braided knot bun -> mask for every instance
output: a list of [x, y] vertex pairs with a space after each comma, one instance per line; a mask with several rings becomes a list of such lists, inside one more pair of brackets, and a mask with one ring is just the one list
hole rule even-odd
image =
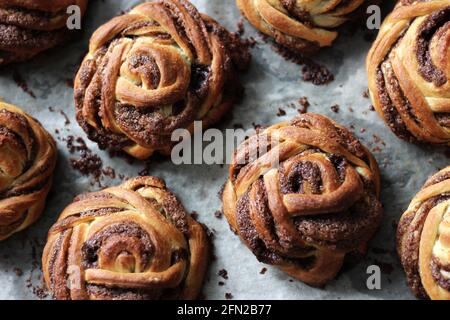
[[166, 187], [162, 180], [154, 177], [139, 177], [127, 181], [120, 186], [108, 188], [103, 191], [85, 194], [78, 197], [62, 213], [55, 225], [50, 229], [42, 260], [45, 283], [56, 299], [161, 299], [165, 298], [194, 299], [198, 296], [207, 267], [209, 251], [208, 241], [203, 227], [189, 216], [179, 201]]
[[0, 102], [0, 240], [4, 240], [13, 234], [27, 227], [37, 220], [44, 209], [46, 198], [51, 186], [53, 173], [56, 163], [57, 152], [54, 140], [36, 120], [15, 106]]
[[348, 130], [325, 117], [317, 114], [303, 114], [289, 121], [274, 125], [249, 138], [236, 150], [230, 168], [230, 174], [223, 193], [223, 209], [231, 228], [239, 235], [261, 262], [275, 265], [292, 276], [310, 285], [321, 286], [336, 276], [348, 254], [364, 253], [369, 239], [373, 236], [381, 221], [382, 208], [378, 199], [380, 186], [378, 166], [372, 155]]
[[393, 11], [385, 20], [367, 58], [367, 68], [370, 94], [374, 107], [397, 136], [408, 141], [435, 144], [450, 145], [450, 13], [450, 2], [446, 0], [414, 1], [401, 0]]
[[339, 34], [334, 29], [347, 21], [349, 16], [363, 4], [365, 0], [329, 0], [321, 1], [299, 0], [237, 0], [237, 4], [243, 14], [255, 28], [274, 39], [274, 41], [280, 45], [299, 53], [312, 53], [323, 47], [330, 46]]
[[138, 6], [125, 15], [117, 17], [99, 28], [92, 36], [89, 51], [79, 71], [75, 81], [75, 101], [78, 121], [91, 139], [99, 143], [100, 147], [112, 150], [122, 150], [139, 159], [146, 159], [156, 151], [165, 154], [169, 154], [172, 146], [171, 135], [178, 128], [192, 129], [194, 120], [203, 120], [203, 126], [209, 126], [218, 121], [235, 101], [240, 89], [236, 76], [236, 70], [246, 68], [250, 58], [247, 46], [242, 44], [237, 36], [230, 33], [209, 17], [198, 12], [194, 6], [185, 0], [164, 0], [150, 2]]
[[71, 32], [66, 26], [68, 17], [67, 8], [72, 5], [77, 5], [80, 9], [83, 16], [87, 6], [88, 0], [0, 0], [0, 66], [6, 64], [30, 59], [39, 53], [54, 47], [68, 41], [71, 37]]
[[407, 277], [408, 284], [417, 297], [444, 300], [450, 300], [450, 165], [427, 180], [424, 186], [414, 198], [399, 222], [397, 237], [397, 249]]

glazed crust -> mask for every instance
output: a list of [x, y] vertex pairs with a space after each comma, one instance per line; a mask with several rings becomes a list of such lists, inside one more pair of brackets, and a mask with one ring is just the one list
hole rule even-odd
[[184, 0], [163, 0], [146, 3], [138, 6], [125, 15], [117, 17], [99, 28], [91, 38], [89, 52], [81, 66], [75, 81], [75, 102], [78, 122], [87, 133], [89, 138], [99, 143], [100, 147], [116, 151], [122, 150], [136, 158], [144, 159], [149, 157], [156, 151], [166, 155], [172, 148], [171, 135], [177, 128], [192, 130], [194, 120], [201, 120], [204, 127], [208, 127], [219, 120], [235, 101], [241, 88], [236, 77], [236, 71], [245, 69], [250, 59], [247, 47], [243, 46], [236, 35], [230, 33], [209, 17], [199, 13], [193, 5]]
[[413, 1], [404, 0], [399, 2], [393, 11], [384, 21], [378, 36], [369, 53], [366, 64], [369, 81], [369, 90], [373, 105], [389, 127], [401, 138], [409, 141], [445, 145], [450, 145], [450, 6], [449, 0]]
[[88, 0], [59, 0], [55, 1], [45, 0], [0, 0], [0, 66], [13, 62], [28, 60], [39, 53], [59, 45], [70, 40], [74, 32], [66, 28], [66, 23], [68, 16], [66, 11], [69, 6], [76, 5], [81, 9], [81, 15], [85, 12]]
[[435, 300], [450, 300], [450, 179], [450, 167], [447, 167], [428, 179], [424, 186], [414, 198], [408, 208], [402, 216], [398, 226], [397, 239], [397, 249], [407, 277], [408, 284], [415, 295], [420, 298], [429, 298]]
[[42, 212], [45, 205], [46, 198], [51, 186], [52, 178], [56, 163], [56, 146], [54, 140], [36, 120], [15, 106], [0, 102], [0, 240], [4, 240], [13, 234], [26, 228], [38, 219]]
[[226, 184], [222, 196], [224, 213], [231, 227], [252, 251], [260, 261], [277, 266], [293, 277], [313, 286], [322, 286], [335, 277], [348, 254], [365, 254], [367, 242], [371, 239], [379, 225], [382, 217], [382, 208], [378, 199], [380, 186], [378, 165], [370, 152], [345, 128], [321, 115], [308, 113], [296, 117], [290, 121], [274, 125], [249, 138], [236, 150], [230, 168], [229, 179]]
[[310, 0], [237, 0], [237, 4], [243, 14], [255, 28], [274, 39], [277, 43], [294, 51], [301, 53], [312, 53], [323, 47], [330, 46], [339, 34], [334, 29], [347, 21], [349, 15], [359, 8], [364, 2], [364, 0], [328, 0], [324, 1]]
[[78, 197], [63, 211], [55, 225], [50, 229], [42, 260], [45, 283], [56, 299], [73, 300], [118, 300], [191, 299], [196, 299], [200, 291], [209, 260], [209, 243], [203, 227], [189, 216], [179, 201], [166, 187], [163, 180], [153, 177], [138, 177], [129, 180], [119, 186], [105, 189], [99, 192], [84, 194]]

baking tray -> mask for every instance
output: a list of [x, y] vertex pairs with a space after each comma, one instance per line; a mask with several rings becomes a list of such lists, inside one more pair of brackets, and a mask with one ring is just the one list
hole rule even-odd
[[[119, 158], [112, 158], [88, 140], [75, 121], [74, 113], [73, 92], [70, 83], [82, 58], [87, 51], [88, 40], [93, 31], [105, 22], [142, 1], [92, 0], [85, 21], [82, 38], [65, 46], [43, 54], [29, 62], [0, 70], [0, 95], [5, 101], [19, 106], [39, 120], [54, 137], [58, 144], [59, 156], [53, 187], [48, 199], [46, 209], [39, 221], [26, 230], [0, 243], [0, 299], [48, 299], [42, 284], [40, 258], [48, 230], [63, 209], [77, 194], [120, 183], [124, 179], [144, 172], [164, 178], [169, 186], [178, 196], [189, 211], [195, 211], [200, 221], [212, 231], [215, 258], [210, 266], [203, 292], [205, 299], [224, 299], [227, 292], [238, 299], [412, 299], [395, 251], [395, 227], [400, 216], [428, 176], [449, 163], [443, 150], [418, 146], [398, 140], [370, 107], [371, 103], [366, 94], [367, 82], [364, 63], [366, 55], [376, 32], [350, 24], [341, 29], [340, 36], [332, 48], [322, 50], [314, 59], [328, 67], [334, 75], [334, 80], [327, 85], [317, 86], [302, 79], [301, 67], [284, 59], [248, 23], [244, 22], [245, 37], [254, 37], [257, 43], [253, 50], [253, 59], [249, 72], [241, 78], [246, 91], [243, 100], [235, 106], [231, 114], [219, 124], [219, 129], [238, 127], [251, 128], [256, 124], [271, 124], [289, 119], [298, 113], [300, 98], [307, 97], [310, 104], [309, 111], [324, 114], [347, 126], [372, 150], [380, 165], [382, 178], [382, 200], [385, 210], [385, 217], [366, 258], [350, 270], [345, 271], [323, 289], [313, 288], [291, 278], [274, 267], [261, 264], [230, 230], [226, 220], [214, 214], [222, 206], [217, 195], [227, 176], [227, 165], [175, 165], [168, 159], [157, 157], [146, 163]], [[79, 157], [77, 153], [71, 154], [66, 141], [81, 136], [95, 155], [102, 157], [104, 171], [99, 178], [83, 175], [71, 167], [71, 159]], [[233, 0], [192, 0], [199, 10], [210, 15], [230, 30], [235, 32], [241, 16]], [[375, 264], [381, 268], [381, 290], [369, 290], [366, 285], [367, 267]], [[392, 0], [382, 6], [385, 14], [394, 5]], [[227, 279], [222, 278], [220, 270], [227, 270]]]

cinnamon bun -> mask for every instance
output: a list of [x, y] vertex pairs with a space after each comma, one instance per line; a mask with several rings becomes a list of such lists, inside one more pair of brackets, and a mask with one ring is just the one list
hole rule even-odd
[[450, 2], [446, 0], [414, 1], [403, 0], [398, 3], [393, 11], [385, 20], [367, 58], [367, 67], [370, 95], [375, 108], [387, 124], [397, 136], [408, 141], [444, 145], [450, 145], [450, 13]]
[[208, 264], [209, 246], [206, 234], [202, 226], [190, 217], [177, 199], [166, 187], [163, 180], [153, 177], [139, 177], [127, 181], [120, 186], [108, 188], [101, 191], [81, 195], [63, 211], [58, 220], [49, 231], [47, 243], [43, 252], [42, 263], [45, 283], [56, 299], [73, 300], [113, 300], [195, 299], [199, 294]]
[[338, 32], [334, 29], [344, 23], [366, 0], [327, 0], [323, 1], [297, 0], [237, 0], [237, 4], [243, 14], [255, 28], [264, 34], [274, 39], [276, 43], [293, 51], [301, 53], [313, 53], [317, 51], [321, 48], [331, 46], [333, 42], [338, 36]]
[[0, 101], [0, 240], [4, 240], [13, 234], [26, 228], [38, 219], [44, 208], [47, 195], [50, 189], [57, 156], [56, 145], [53, 139], [37, 121], [17, 107]]
[[279, 123], [257, 133], [238, 147], [234, 154], [222, 197], [224, 213], [230, 225], [261, 262], [276, 266], [293, 277], [313, 286], [322, 286], [335, 277], [341, 268], [346, 257], [360, 256], [365, 253], [367, 244], [379, 226], [382, 216], [382, 207], [379, 201], [380, 181], [378, 166], [372, 154], [345, 128], [321, 115], [308, 113], [295, 117], [291, 121]]
[[407, 277], [407, 282], [414, 294], [420, 298], [429, 298], [435, 300], [450, 300], [450, 173], [450, 165], [428, 179], [424, 186], [414, 198], [406, 211], [402, 216], [399, 223], [397, 235], [397, 247], [400, 258]]
[[98, 29], [91, 38], [89, 52], [81, 66], [75, 81], [75, 100], [77, 119], [82, 128], [86, 131], [90, 139], [96, 141], [102, 149], [125, 152], [138, 159], [146, 159], [156, 152], [168, 155], [173, 145], [171, 135], [177, 129], [187, 129], [192, 131], [194, 121], [198, 120], [203, 122], [203, 127], [207, 127], [217, 122], [233, 104], [239, 94], [241, 88], [237, 79], [237, 71], [245, 69], [250, 57], [247, 46], [243, 45], [238, 36], [227, 31], [209, 16], [199, 13], [191, 3], [185, 0], [163, 0], [145, 3], [136, 7], [126, 14], [115, 18]]

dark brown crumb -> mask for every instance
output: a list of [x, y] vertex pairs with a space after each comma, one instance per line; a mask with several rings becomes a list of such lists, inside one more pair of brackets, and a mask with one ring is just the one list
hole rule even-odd
[[302, 67], [302, 77], [304, 81], [311, 82], [315, 85], [324, 85], [329, 83], [333, 81], [334, 80], [334, 76], [325, 66], [317, 64], [307, 64]]
[[334, 80], [334, 75], [324, 66], [319, 64], [308, 58], [285, 47], [278, 44], [273, 45], [274, 50], [287, 60], [292, 62], [303, 67], [301, 71], [303, 80], [309, 82], [311, 82], [316, 85], [324, 85], [329, 83]]
[[218, 210], [214, 212], [214, 216], [218, 219], [221, 219], [223, 214], [221, 210]]
[[375, 109], [373, 105], [370, 105], [369, 108], [370, 111], [375, 111]]
[[354, 112], [354, 109], [351, 107], [348, 108], [349, 112]]
[[266, 269], [265, 267], [261, 269], [259, 273], [263, 275], [267, 272], [267, 267]]
[[363, 97], [365, 98], [369, 98], [369, 89], [366, 89], [362, 94]]
[[258, 124], [257, 124], [254, 122], [252, 122], [252, 125], [255, 130], [258, 130], [262, 128], [262, 125]]
[[33, 98], [36, 99], [36, 97], [34, 93], [28, 86], [28, 85], [22, 76], [17, 69], [14, 69], [13, 72], [13, 79], [17, 86], [21, 88], [22, 90]]
[[233, 299], [233, 295], [230, 293], [225, 293], [225, 297], [228, 301], [229, 300]]
[[365, 133], [366, 131], [366, 129], [365, 128], [361, 128], [360, 131], [360, 133]]
[[223, 279], [228, 280], [228, 274], [227, 270], [223, 269], [222, 269], [218, 271], [218, 275], [222, 277]]
[[219, 281], [218, 284], [218, 286], [223, 286], [226, 284], [222, 281]]
[[[71, 154], [80, 153], [78, 158], [71, 157], [70, 161], [72, 168], [78, 171], [82, 174], [87, 176], [91, 176], [94, 178], [94, 182], [97, 182], [100, 186], [100, 182], [103, 171], [102, 167], [103, 165], [101, 158], [97, 155], [92, 152], [87, 146], [84, 140], [80, 137], [68, 136], [66, 140], [66, 145], [68, 150]], [[111, 174], [110, 170], [106, 170], [107, 174]]]
[[115, 170], [111, 167], [107, 166], [109, 167], [107, 167], [103, 169], [102, 168], [102, 173], [103, 175], [108, 177], [112, 179], [115, 179], [116, 178], [116, 174]]
[[382, 144], [380, 145], [386, 146], [386, 144], [378, 135], [374, 134], [373, 133], [373, 138], [375, 143], [378, 144]]
[[195, 220], [197, 220], [199, 215], [198, 214], [196, 211], [192, 211], [190, 214], [191, 217]]
[[307, 97], [306, 96], [299, 98], [298, 103], [300, 104], [301, 108], [298, 109], [298, 112], [301, 114], [307, 113], [308, 112], [308, 108], [310, 105], [310, 104]]
[[335, 113], [339, 113], [340, 108], [338, 104], [336, 104], [334, 105], [329, 108]]
[[284, 116], [286, 115], [286, 111], [281, 108], [279, 108], [277, 114], [275, 114], [279, 117]]
[[23, 270], [17, 267], [16, 266], [13, 270], [15, 274], [19, 277], [21, 277], [23, 274]]
[[93, 175], [97, 179], [99, 179], [101, 175], [102, 161], [100, 157], [96, 155], [82, 150], [80, 158], [71, 158], [70, 161], [73, 168], [77, 170], [84, 175], [88, 176], [89, 175]]
[[64, 125], [66, 126], [70, 124], [70, 122], [69, 118], [66, 113], [62, 110], [60, 110], [60, 114], [65, 118], [65, 122]]

